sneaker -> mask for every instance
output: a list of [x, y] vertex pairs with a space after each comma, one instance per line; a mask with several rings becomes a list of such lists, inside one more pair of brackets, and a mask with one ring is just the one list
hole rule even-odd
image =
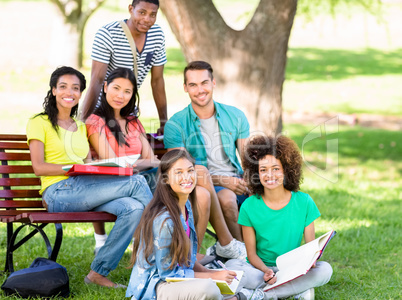
[[219, 242], [219, 240], [216, 244], [216, 254], [219, 256], [226, 258], [231, 258], [235, 259], [246, 260], [247, 255], [246, 250], [245, 244], [235, 239], [233, 239], [228, 245], [222, 246]]
[[315, 297], [314, 288], [311, 288], [307, 290], [302, 293], [299, 294], [294, 297], [296, 299], [310, 300], [314, 300]]
[[241, 299], [245, 297], [246, 299], [251, 300], [260, 300], [264, 299], [264, 293], [261, 289], [249, 290], [251, 289], [242, 288], [239, 292], [239, 298]]
[[197, 258], [197, 260], [201, 265], [205, 266], [209, 264], [215, 260], [216, 258], [215, 256], [205, 255], [204, 257], [198, 260]]
[[206, 255], [211, 256], [216, 256], [216, 244], [217, 246], [216, 242], [215, 244], [206, 249]]

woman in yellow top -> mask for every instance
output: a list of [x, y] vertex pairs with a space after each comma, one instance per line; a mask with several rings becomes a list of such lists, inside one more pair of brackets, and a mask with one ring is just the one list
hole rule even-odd
[[44, 112], [38, 114], [30, 119], [27, 126], [27, 136], [30, 149], [32, 164], [35, 174], [41, 176], [42, 186], [41, 192], [44, 203], [49, 212], [105, 211], [118, 216], [115, 224], [105, 244], [91, 264], [91, 270], [85, 278], [85, 282], [111, 287], [122, 287], [114, 283], [106, 277], [118, 264], [131, 240], [144, 208], [153, 197], [144, 178], [138, 175], [128, 176], [92, 175], [66, 177], [62, 166], [72, 164], [81, 164], [91, 159], [85, 124], [75, 119], [79, 100], [86, 85], [85, 75], [70, 67], [60, 67], [53, 72], [50, 79], [50, 88], [44, 102]]

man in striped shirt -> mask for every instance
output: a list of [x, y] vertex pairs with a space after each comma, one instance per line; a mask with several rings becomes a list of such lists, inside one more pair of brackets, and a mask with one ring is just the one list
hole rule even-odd
[[[154, 100], [157, 108], [160, 121], [160, 126], [158, 133], [163, 134], [164, 126], [167, 119], [167, 110], [165, 86], [163, 74], [164, 65], [167, 61], [165, 47], [165, 38], [162, 29], [155, 23], [159, 6], [159, 0], [134, 0], [129, 6], [130, 18], [123, 21], [127, 24], [136, 46], [136, 59], [138, 76], [136, 73], [137, 85], [139, 89], [148, 72], [151, 71], [151, 84]], [[125, 67], [133, 70], [133, 53], [130, 47], [130, 44], [119, 21], [115, 21], [100, 28], [96, 34], [93, 45], [91, 57], [92, 61], [91, 80], [89, 88], [85, 98], [83, 109], [83, 118], [85, 119], [92, 113], [98, 102], [103, 83], [111, 71], [119, 67]]]

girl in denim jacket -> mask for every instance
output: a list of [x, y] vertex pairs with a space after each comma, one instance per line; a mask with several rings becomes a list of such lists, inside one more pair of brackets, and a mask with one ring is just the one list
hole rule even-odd
[[[158, 183], [152, 200], [145, 210], [134, 236], [134, 242], [132, 260], [133, 268], [126, 296], [135, 299], [222, 299], [219, 289], [212, 279], [224, 280], [231, 284], [236, 274], [232, 271], [225, 271], [208, 270], [196, 261], [197, 245], [197, 238], [195, 228], [197, 217], [197, 207], [195, 194], [196, 176], [193, 160], [185, 150], [172, 150], [164, 155], [160, 163], [158, 177]], [[166, 277], [195, 278], [195, 280], [176, 282], [165, 282]]]

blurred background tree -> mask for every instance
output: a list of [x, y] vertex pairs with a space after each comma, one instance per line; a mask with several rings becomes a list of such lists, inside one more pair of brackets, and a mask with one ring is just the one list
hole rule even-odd
[[55, 4], [61, 13], [64, 18], [64, 22], [68, 28], [68, 32], [70, 33], [69, 37], [71, 45], [72, 57], [76, 57], [76, 61], [72, 61], [72, 65], [81, 68], [83, 65], [84, 37], [84, 31], [88, 20], [93, 14], [106, 0], [90, 0], [89, 2], [82, 0], [49, 0], [54, 4]]
[[[161, 9], [166, 17], [173, 32], [180, 44], [187, 62], [194, 60], [204, 60], [210, 62], [214, 69], [214, 73], [217, 81], [216, 100], [233, 104], [246, 112], [251, 126], [254, 130], [258, 130], [268, 133], [278, 133], [282, 131], [282, 94], [287, 58], [288, 43], [295, 15], [297, 10], [308, 17], [313, 17], [316, 12], [326, 12], [335, 14], [336, 9], [340, 4], [359, 5], [372, 12], [379, 12], [375, 9], [381, 2], [372, 0], [363, 0], [351, 2], [346, 0], [329, 0], [325, 1], [313, 0], [260, 0], [247, 26], [242, 30], [235, 30], [228, 26], [215, 6], [213, 0], [160, 0]], [[64, 17], [64, 21], [69, 28], [71, 49], [77, 51], [75, 65], [81, 68], [83, 64], [84, 34], [85, 26], [89, 18], [106, 0], [92, 0], [88, 2], [81, 0], [49, 0], [56, 5]]]
[[[217, 81], [217, 100], [223, 99], [225, 103], [231, 103], [245, 111], [252, 128], [267, 133], [280, 133], [282, 129], [282, 93], [286, 64], [289, 38], [299, 1], [301, 12], [311, 16], [316, 9], [325, 9], [333, 13], [338, 5], [343, 2], [351, 2], [343, 0], [314, 1], [280, 0], [260, 0], [254, 13], [246, 27], [242, 31], [235, 30], [227, 25], [211, 0], [161, 0], [161, 9], [167, 18], [172, 30], [180, 44], [187, 61], [198, 60], [204, 60], [210, 62], [214, 69], [214, 73]], [[375, 3], [370, 0], [354, 2], [371, 11]]]

